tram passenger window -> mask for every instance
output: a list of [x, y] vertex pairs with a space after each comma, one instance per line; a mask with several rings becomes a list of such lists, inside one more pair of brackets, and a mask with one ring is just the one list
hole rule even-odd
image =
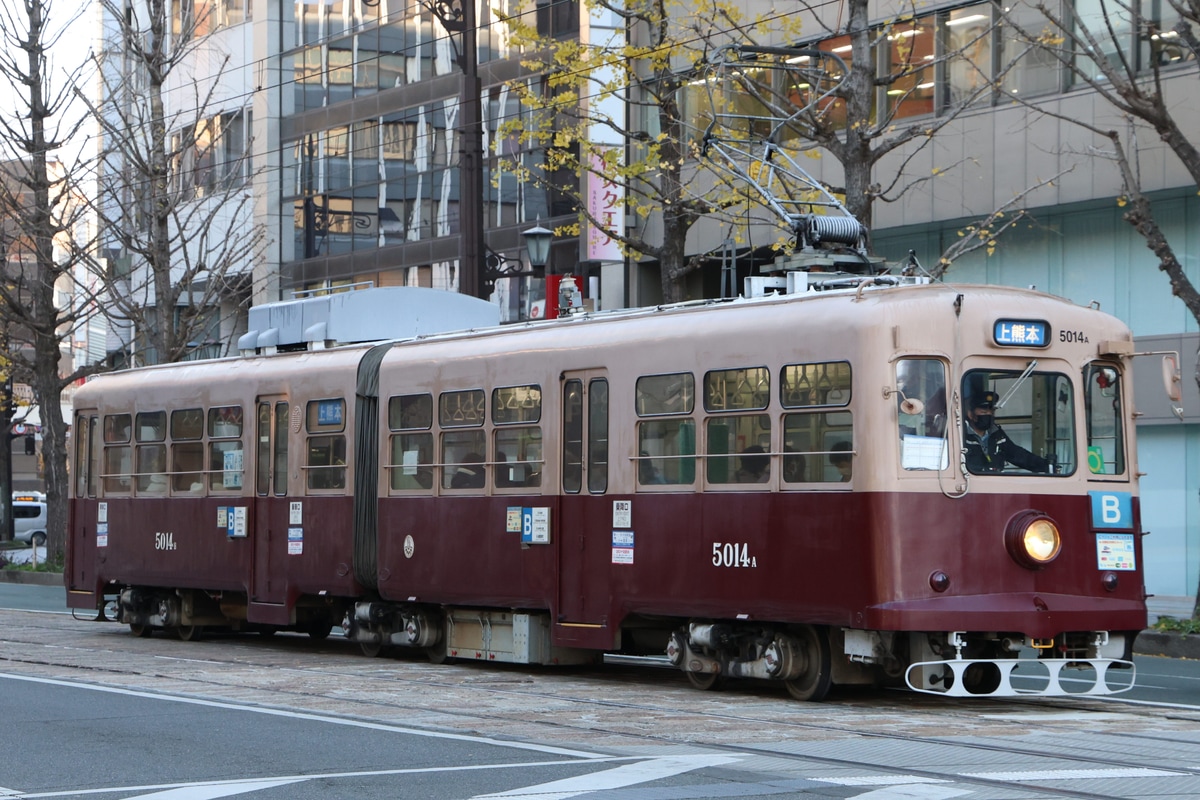
[[695, 480], [695, 422], [691, 419], [642, 420], [638, 426], [639, 470], [639, 484], [692, 484]]
[[540, 426], [527, 424], [516, 427], [500, 427], [523, 423], [535, 423], [541, 420], [542, 394], [538, 385], [499, 387], [492, 392], [492, 421], [496, 428], [494, 435], [495, 446], [494, 485], [499, 488], [539, 486], [542, 466], [542, 439]]
[[243, 483], [244, 451], [240, 438], [243, 431], [243, 412], [240, 406], [212, 407], [208, 413], [209, 457], [209, 489], [215, 491], [240, 489]]
[[203, 436], [204, 414], [203, 410], [199, 408], [194, 408], [174, 411], [171, 414], [170, 434], [173, 441], [186, 440], [198, 440]]
[[106, 493], [120, 493], [129, 492], [132, 487], [131, 475], [133, 471], [132, 450], [128, 443], [131, 435], [132, 419], [130, 414], [116, 414], [103, 417], [104, 441], [106, 445], [104, 449], [104, 488]]
[[164, 444], [154, 444], [152, 445], [139, 445], [136, 449], [136, 486], [139, 494], [154, 495], [166, 495], [168, 486], [166, 473], [166, 449]]
[[782, 368], [780, 386], [780, 403], [785, 408], [801, 408], [811, 406], [845, 406], [850, 402], [852, 373], [850, 363], [840, 361], [789, 365]]
[[395, 433], [391, 434], [390, 487], [395, 490], [427, 490], [433, 487], [433, 434], [428, 432], [432, 425], [432, 394], [416, 394], [390, 397], [388, 405], [388, 422], [390, 431], [427, 431], [419, 433]]
[[1088, 364], [1084, 371], [1088, 470], [1093, 475], [1119, 475], [1125, 473], [1123, 418], [1121, 394], [1120, 373], [1115, 365], [1100, 363]]
[[74, 447], [73, 460], [74, 490], [74, 497], [79, 498], [86, 497], [90, 475], [92, 471], [88, 458], [91, 431], [88, 417], [80, 415], [76, 417], [73, 429]]
[[203, 445], [200, 441], [204, 432], [204, 413], [202, 408], [192, 408], [173, 411], [170, 416], [171, 458], [171, 483], [173, 492], [187, 493], [198, 492], [203, 489]]
[[138, 413], [135, 418], [134, 432], [137, 445], [135, 449], [135, 484], [139, 494], [152, 495], [165, 495], [167, 491], [166, 462], [166, 449], [164, 444], [156, 444], [164, 441], [166, 432], [166, 415], [164, 411]]
[[485, 466], [487, 459], [487, 440], [483, 430], [460, 430], [443, 432], [442, 437], [443, 468], [441, 485], [443, 489], [479, 489], [484, 487], [486, 482]]
[[104, 416], [104, 444], [115, 444], [126, 443], [130, 442], [131, 422], [130, 414], [119, 414]]
[[439, 398], [439, 424], [443, 427], [479, 426], [484, 424], [486, 407], [484, 390], [468, 390], [442, 393]]
[[345, 401], [340, 399], [311, 400], [307, 405], [306, 421], [307, 443], [307, 488], [317, 490], [346, 489], [346, 467], [347, 459], [345, 429]]
[[706, 422], [707, 456], [707, 481], [713, 484], [767, 484], [771, 476], [771, 418], [765, 414], [710, 417]]
[[[696, 431], [694, 419], [678, 417], [644, 420], [638, 423], [638, 481], [640, 485], [661, 484], [692, 484], [695, 480]], [[678, 415], [689, 415], [694, 412], [695, 382], [692, 373], [675, 373], [666, 375], [643, 376], [636, 381], [635, 400], [637, 414], [642, 417]]]
[[849, 483], [854, 470], [853, 431], [852, 414], [848, 411], [832, 411], [821, 413], [798, 413], [785, 415], [783, 419], [783, 480], [787, 483]]
[[104, 488], [106, 493], [125, 493], [131, 490], [132, 456], [131, 447], [127, 446], [105, 446], [104, 451]]
[[1025, 370], [974, 370], [964, 374], [962, 387], [964, 428], [963, 433], [964, 457], [968, 471], [974, 474], [1041, 474], [1072, 475], [1076, 468], [1076, 448], [1074, 418], [1074, 395], [1069, 378], [1063, 374]]

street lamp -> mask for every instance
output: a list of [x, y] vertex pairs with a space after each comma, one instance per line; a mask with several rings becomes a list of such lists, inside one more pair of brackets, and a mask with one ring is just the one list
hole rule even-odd
[[548, 263], [553, 232], [539, 225], [527, 230], [521, 233], [525, 240], [530, 264], [534, 271], [544, 269]]

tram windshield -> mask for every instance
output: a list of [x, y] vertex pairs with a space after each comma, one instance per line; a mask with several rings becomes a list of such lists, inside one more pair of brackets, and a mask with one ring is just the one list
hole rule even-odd
[[1076, 451], [1073, 392], [1069, 377], [1058, 373], [1027, 371], [976, 370], [966, 373], [963, 380], [963, 446], [967, 470], [974, 474], [1026, 474], [1071, 475], [1076, 470]]

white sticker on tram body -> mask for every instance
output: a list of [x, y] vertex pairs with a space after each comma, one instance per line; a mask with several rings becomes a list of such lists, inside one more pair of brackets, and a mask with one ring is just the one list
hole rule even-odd
[[632, 500], [613, 500], [613, 518], [612, 527], [619, 529], [627, 529], [632, 527]]
[[292, 501], [289, 506], [289, 525], [303, 525], [303, 503], [300, 501]]
[[612, 564], [634, 564], [634, 552], [635, 536], [633, 531], [612, 531]]
[[289, 555], [303, 555], [303, 529], [298, 527], [289, 527], [287, 535], [288, 540], [287, 545], [287, 551]]

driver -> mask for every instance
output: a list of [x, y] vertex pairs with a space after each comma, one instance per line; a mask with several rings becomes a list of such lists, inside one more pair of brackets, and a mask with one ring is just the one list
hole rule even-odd
[[998, 395], [991, 391], [980, 391], [967, 399], [964, 441], [965, 459], [968, 471], [975, 474], [998, 473], [1002, 471], [1007, 462], [1034, 473], [1049, 473], [1050, 465], [1048, 460], [1034, 454], [1012, 441], [994, 421], [994, 413]]

